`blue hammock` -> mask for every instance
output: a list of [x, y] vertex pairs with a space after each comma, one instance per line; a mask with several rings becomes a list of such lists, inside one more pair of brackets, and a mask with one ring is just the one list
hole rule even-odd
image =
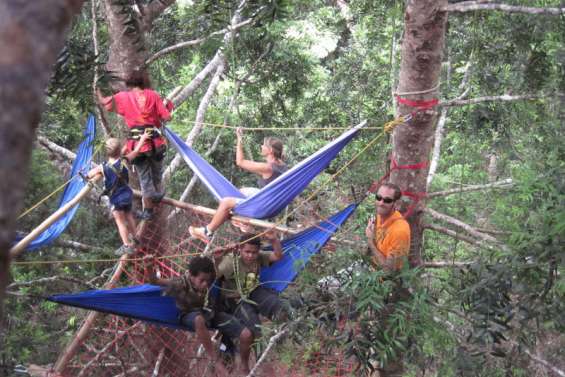
[[[94, 290], [72, 294], [50, 296], [48, 300], [61, 304], [113, 314], [124, 316], [174, 328], [187, 330], [179, 322], [179, 312], [172, 297], [162, 296], [162, 287], [150, 285], [141, 285], [107, 290]], [[283, 259], [268, 268], [263, 268], [260, 278], [261, 282], [266, 286], [276, 290], [281, 293], [304, 267], [312, 255], [316, 253], [326, 244], [337, 229], [343, 224], [356, 208], [356, 204], [352, 204], [330, 218], [287, 239], [282, 241], [284, 253]]]
[[[58, 208], [62, 207], [71, 200], [85, 187], [86, 183], [83, 179], [77, 176], [80, 171], [89, 169], [92, 158], [94, 141], [96, 134], [96, 120], [93, 114], [89, 114], [84, 134], [84, 138], [78, 148], [75, 161], [74, 161], [70, 175], [73, 179], [67, 184], [62, 195]], [[27, 246], [26, 250], [31, 251], [50, 244], [62, 234], [74, 216], [80, 205], [77, 204], [35, 239]], [[15, 243], [26, 236], [21, 234], [17, 236]]]
[[356, 135], [361, 128], [365, 126], [366, 121], [347, 131], [338, 138], [298, 164], [271, 182], [255, 194], [246, 198], [236, 187], [225, 178], [212, 166], [191, 148], [177, 135], [166, 127], [164, 133], [186, 162], [217, 200], [227, 197], [233, 197], [243, 199], [233, 210], [235, 214], [252, 218], [261, 219], [272, 218], [282, 211], [296, 196], [300, 194], [317, 175], [326, 168], [335, 157]]

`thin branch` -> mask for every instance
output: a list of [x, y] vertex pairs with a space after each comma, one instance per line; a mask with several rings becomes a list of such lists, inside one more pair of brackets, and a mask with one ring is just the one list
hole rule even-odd
[[[532, 94], [514, 95], [504, 94], [506, 95], [492, 96], [487, 96], [468, 99], [463, 99], [457, 98], [452, 100], [440, 102], [439, 106], [444, 107], [464, 106], [477, 104], [487, 102], [508, 102], [524, 100], [535, 100], [551, 96], [547, 94], [538, 94], [536, 95]], [[560, 96], [560, 94], [552, 94], [555, 95]]]
[[554, 373], [561, 377], [565, 377], [565, 371], [562, 370], [558, 368], [554, 365], [550, 363], [546, 360], [524, 347], [521, 347], [528, 356], [534, 361], [544, 366], [549, 369]]
[[248, 377], [253, 377], [257, 371], [259, 367], [265, 360], [269, 352], [278, 341], [281, 337], [282, 337], [288, 332], [288, 328], [284, 328], [286, 329], [281, 330], [271, 337], [267, 346], [263, 353], [250, 372], [247, 376]]
[[160, 367], [164, 357], [165, 351], [165, 347], [164, 349], [163, 347], [159, 353], [154, 369], [152, 373], [152, 377], [157, 377], [159, 374]]
[[449, 236], [456, 239], [470, 244], [479, 247], [484, 246], [479, 242], [475, 239], [467, 236], [459, 232], [440, 226], [433, 224], [425, 224], [423, 228], [428, 230], [432, 230]]
[[145, 65], [149, 65], [159, 58], [170, 53], [179, 49], [200, 44], [206, 41], [212, 37], [217, 35], [224, 34], [229, 32], [236, 31], [242, 27], [251, 23], [254, 19], [250, 18], [231, 26], [229, 26], [223, 29], [213, 32], [206, 36], [192, 40], [179, 43], [165, 48], [159, 51], [146, 60]]
[[100, 247], [86, 244], [71, 240], [65, 240], [58, 238], [53, 243], [54, 246], [87, 252], [99, 250], [103, 249]]
[[50, 276], [52, 277], [40, 278], [35, 280], [20, 282], [15, 282], [11, 284], [6, 288], [11, 289], [30, 286], [51, 282], [58, 281], [65, 281], [74, 283], [86, 286], [92, 289], [96, 289], [97, 287], [90, 284], [82, 280], [70, 277], [64, 276]]
[[517, 6], [499, 3], [484, 3], [476, 1], [466, 1], [459, 3], [447, 5], [443, 10], [450, 12], [465, 12], [481, 10], [493, 10], [502, 11], [510, 13], [522, 13], [538, 15], [550, 15], [557, 16], [565, 13], [565, 8], [542, 8], [521, 6]]
[[[194, 125], [185, 141], [187, 145], [192, 146], [194, 141], [200, 133], [203, 127], [204, 118], [212, 97], [215, 92], [225, 68], [225, 59], [220, 52], [221, 57], [215, 73], [210, 83], [206, 92], [201, 100], [198, 108]], [[163, 174], [163, 184], [166, 184], [171, 177], [173, 172], [177, 169], [181, 162], [182, 158], [179, 153], [177, 153]]]
[[428, 268], [452, 268], [465, 267], [473, 264], [476, 262], [472, 262], [440, 261], [435, 261], [433, 262], [427, 262], [423, 263], [423, 267]]
[[510, 188], [514, 186], [513, 180], [510, 178], [508, 178], [503, 180], [487, 184], [481, 185], [471, 185], [466, 187], [453, 189], [449, 190], [435, 192], [427, 194], [427, 198], [441, 197], [459, 193], [476, 191], [480, 191], [490, 189], [506, 189]]
[[431, 216], [436, 219], [441, 220], [464, 230], [472, 236], [488, 243], [492, 243], [503, 250], [507, 251], [509, 249], [495, 238], [489, 235], [480, 232], [471, 226], [459, 220], [445, 214], [440, 213], [428, 207], [424, 207], [423, 211]]
[[432, 152], [432, 157], [430, 162], [430, 166], [427, 178], [427, 189], [429, 188], [434, 177], [436, 172], [439, 161], [441, 149], [441, 145], [443, 140], [444, 134], [444, 129], [447, 122], [448, 118], [447, 119], [448, 108], [444, 107], [441, 112], [435, 131], [433, 151]]

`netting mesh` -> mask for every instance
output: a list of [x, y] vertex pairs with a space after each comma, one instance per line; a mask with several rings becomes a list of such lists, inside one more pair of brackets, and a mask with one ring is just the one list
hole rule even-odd
[[[77, 353], [66, 366], [63, 376], [166, 376], [170, 377], [214, 375], [212, 364], [206, 353], [201, 350], [194, 333], [157, 326], [144, 322], [116, 316], [99, 314]], [[117, 285], [124, 286], [146, 283], [154, 269], [158, 269], [164, 279], [184, 273], [190, 257], [205, 250], [205, 244], [190, 238], [187, 227], [192, 224], [202, 225], [210, 221], [210, 216], [201, 214], [191, 210], [173, 209], [163, 203], [157, 219], [142, 224], [141, 235], [142, 246], [138, 251], [136, 259], [128, 262]], [[290, 366], [278, 361], [276, 356], [268, 357], [267, 361], [259, 367], [257, 375], [314, 376], [348, 376], [353, 374], [354, 364], [346, 359], [339, 350], [321, 345], [319, 352], [312, 353], [306, 356], [299, 350]], [[236, 240], [241, 233], [228, 222], [216, 234], [213, 241], [214, 247], [225, 245]], [[139, 258], [149, 254], [167, 258], [153, 259], [149, 267], [148, 260]]]

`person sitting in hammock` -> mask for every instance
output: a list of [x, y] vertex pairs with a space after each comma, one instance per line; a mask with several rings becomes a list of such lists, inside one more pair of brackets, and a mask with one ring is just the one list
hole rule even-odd
[[[274, 137], [266, 137], [261, 147], [261, 154], [266, 162], [259, 162], [245, 159], [243, 144], [243, 128], [236, 128], [237, 139], [236, 150], [236, 165], [242, 169], [258, 175], [258, 188], [254, 188], [244, 187], [239, 190], [246, 196], [250, 196], [254, 194], [288, 170], [288, 167], [283, 160], [283, 145], [282, 141]], [[206, 243], [209, 242], [213, 234], [230, 216], [231, 211], [242, 199], [231, 197], [224, 197], [220, 202], [215, 214], [209, 224], [203, 227], [196, 227], [190, 226], [189, 229], [191, 236], [199, 239]]]
[[135, 252], [135, 246], [140, 242], [135, 238], [136, 228], [136, 223], [132, 211], [133, 192], [129, 185], [129, 172], [127, 166], [124, 162], [130, 163], [139, 155], [141, 147], [146, 140], [148, 140], [149, 135], [142, 135], [140, 141], [130, 153], [124, 155], [125, 148], [119, 139], [113, 138], [106, 140], [105, 145], [108, 160], [88, 172], [87, 178], [92, 179], [98, 176], [102, 176], [104, 180], [104, 191], [102, 195], [108, 196], [111, 207], [111, 212], [115, 220], [122, 243], [122, 245], [116, 252], [117, 256], [125, 253], [132, 254]]
[[[262, 267], [268, 266], [282, 259], [283, 255], [282, 244], [274, 230], [269, 230], [264, 236], [271, 244], [273, 252], [261, 251], [261, 240], [259, 235], [249, 233], [242, 235], [238, 244], [216, 249], [213, 253], [217, 267], [216, 276], [221, 285], [221, 296], [219, 306], [224, 311], [233, 315], [248, 329], [253, 333], [253, 338], [261, 337], [261, 323], [259, 314], [271, 320], [281, 320], [287, 316], [287, 311], [275, 290], [260, 286], [259, 278]], [[248, 363], [241, 352], [242, 371], [249, 373]]]
[[164, 295], [174, 297], [176, 306], [180, 312], [179, 321], [191, 331], [195, 332], [198, 340], [202, 345], [214, 363], [216, 371], [220, 377], [229, 375], [212, 344], [210, 337], [209, 329], [217, 329], [225, 336], [229, 338], [239, 338], [240, 344], [241, 368], [249, 373], [248, 361], [253, 338], [252, 332], [233, 316], [224, 312], [216, 310], [215, 300], [209, 292], [215, 277], [215, 267], [213, 262], [209, 257], [195, 256], [190, 260], [187, 273], [181, 276], [168, 279], [162, 279], [156, 276], [155, 272], [151, 273], [150, 283], [164, 287]]

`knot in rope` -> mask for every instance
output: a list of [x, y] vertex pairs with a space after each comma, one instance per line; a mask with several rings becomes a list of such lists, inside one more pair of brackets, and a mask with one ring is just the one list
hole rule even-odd
[[401, 117], [394, 120], [388, 122], [384, 124], [383, 128], [384, 132], [388, 132], [389, 133], [393, 131], [397, 126], [404, 123], [405, 121], [404, 117]]

